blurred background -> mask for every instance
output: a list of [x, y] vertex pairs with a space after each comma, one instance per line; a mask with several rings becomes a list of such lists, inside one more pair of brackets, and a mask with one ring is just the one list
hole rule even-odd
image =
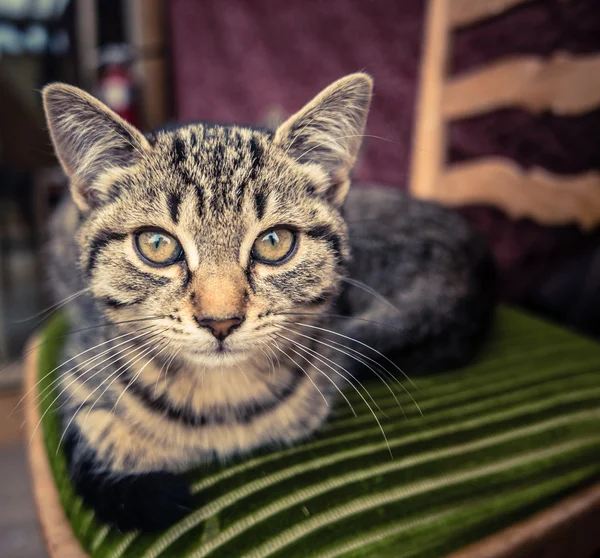
[[[0, 545], [11, 556], [42, 556], [28, 502], [16, 416], [5, 422], [20, 387], [20, 357], [26, 339], [39, 324], [38, 313], [50, 304], [44, 271], [45, 222], [67, 185], [51, 150], [41, 108], [40, 88], [50, 81], [65, 81], [94, 93], [122, 116], [146, 132], [167, 122], [204, 120], [274, 126], [332, 81], [350, 72], [366, 71], [375, 78], [375, 93], [362, 156], [355, 173], [356, 183], [380, 183], [452, 205], [474, 223], [491, 244], [500, 270], [503, 299], [592, 336], [600, 336], [600, 50], [600, 4], [594, 0], [221, 0], [0, 0], [0, 361], [1, 427], [0, 477], [10, 479], [0, 498], [11, 517], [0, 517]], [[468, 170], [474, 160], [502, 164], [483, 194], [481, 185], [468, 183], [468, 173], [441, 176], [443, 168]], [[455, 99], [436, 112], [434, 93], [441, 91]], [[462, 85], [473, 95], [475, 108], [460, 107]], [[436, 188], [424, 186], [418, 181], [431, 165]], [[503, 176], [518, 196], [500, 198]], [[449, 195], [450, 190], [465, 179], [469, 195]], [[446, 26], [437, 25], [441, 8], [445, 9]]]

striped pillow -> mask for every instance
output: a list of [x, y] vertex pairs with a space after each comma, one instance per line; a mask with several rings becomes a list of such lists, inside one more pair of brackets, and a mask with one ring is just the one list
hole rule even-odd
[[[358, 416], [340, 404], [333, 419], [320, 435], [296, 447], [257, 454], [224, 467], [200, 468], [189, 472], [197, 507], [183, 521], [161, 534], [120, 533], [99, 522], [74, 492], [68, 477], [64, 455], [56, 450], [61, 431], [57, 413], [46, 413], [43, 424], [45, 443], [62, 502], [77, 538], [92, 556], [109, 557], [307, 557], [421, 557], [442, 555], [490, 534], [553, 503], [569, 493], [600, 478], [600, 345], [511, 309], [499, 309], [493, 336], [479, 362], [463, 370], [418, 380], [418, 391], [413, 391], [423, 416], [407, 394], [398, 394], [404, 412], [385, 388], [375, 383], [368, 388], [386, 416], [380, 416], [390, 449], [372, 416], [356, 394], [347, 394]], [[61, 317], [47, 327], [38, 366], [41, 379], [57, 364], [67, 324]], [[52, 373], [39, 384], [44, 390], [52, 381]]]

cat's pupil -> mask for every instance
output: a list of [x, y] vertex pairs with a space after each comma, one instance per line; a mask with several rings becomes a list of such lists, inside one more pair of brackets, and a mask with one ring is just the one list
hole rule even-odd
[[156, 234], [155, 236], [154, 234], [153, 242], [155, 250], [158, 250], [162, 244], [164, 240], [164, 238], [162, 235]]
[[270, 241], [271, 246], [275, 246], [279, 242], [279, 238], [276, 232], [272, 230], [265, 238], [269, 243]]

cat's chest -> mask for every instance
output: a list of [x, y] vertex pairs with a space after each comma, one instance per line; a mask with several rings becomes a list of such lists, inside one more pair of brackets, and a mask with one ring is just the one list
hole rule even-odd
[[202, 456], [216, 455], [223, 459], [272, 443], [290, 443], [308, 436], [323, 424], [336, 398], [333, 383], [308, 364], [304, 369], [276, 367], [256, 375], [242, 369], [232, 369], [195, 371], [189, 376], [182, 374], [172, 378], [167, 395], [158, 391], [152, 396], [155, 384], [148, 378], [127, 390], [121, 400], [120, 421], [143, 441], [143, 454], [148, 456], [139, 462], [146, 468], [149, 464], [176, 469], [198, 461]]
[[205, 367], [191, 364], [180, 369], [170, 377], [164, 379], [145, 377], [144, 381], [152, 385], [152, 381], [160, 383], [157, 393], [161, 393], [174, 406], [187, 408], [196, 413], [227, 412], [235, 412], [244, 408], [258, 404], [266, 404], [279, 397], [284, 390], [295, 381], [297, 374], [292, 368], [266, 363], [241, 363], [237, 366]]

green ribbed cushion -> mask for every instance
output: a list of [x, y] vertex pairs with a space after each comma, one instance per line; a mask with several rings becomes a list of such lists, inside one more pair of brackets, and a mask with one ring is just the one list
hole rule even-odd
[[[370, 391], [388, 418], [381, 418], [394, 458], [390, 457], [386, 444], [370, 412], [351, 391], [347, 393], [359, 416], [355, 418], [343, 404], [338, 407], [334, 419], [317, 438], [296, 447], [258, 454], [225, 467], [202, 468], [188, 473], [197, 501], [195, 512], [161, 535], [122, 534], [99, 523], [74, 492], [68, 477], [64, 455], [56, 449], [61, 432], [56, 413], [46, 413], [43, 425], [47, 450], [64, 507], [80, 542], [93, 556], [112, 557], [202, 556], [217, 557], [413, 557], [438, 556], [464, 546], [524, 518], [600, 478], [600, 345], [512, 309], [500, 308], [490, 343], [477, 363], [460, 371], [418, 380], [414, 395], [422, 410], [422, 417], [406, 395], [399, 395], [407, 419], [387, 390], [374, 382]], [[55, 367], [67, 326], [61, 318], [48, 325], [40, 355], [39, 373], [41, 378]], [[48, 386], [53, 374], [41, 381], [41, 390]]]

